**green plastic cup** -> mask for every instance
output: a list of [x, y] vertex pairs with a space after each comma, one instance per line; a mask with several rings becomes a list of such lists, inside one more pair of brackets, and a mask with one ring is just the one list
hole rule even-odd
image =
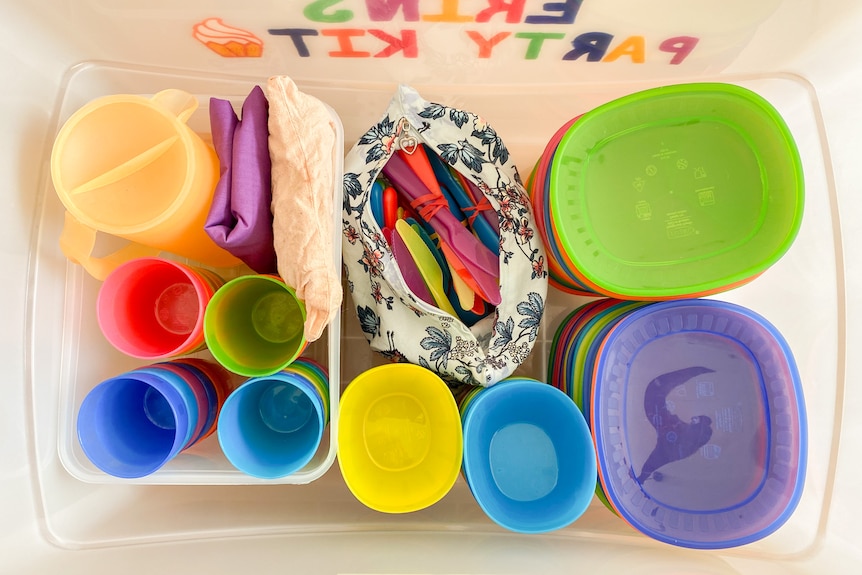
[[229, 281], [216, 292], [206, 309], [204, 319], [204, 334], [207, 345], [214, 358], [228, 370], [243, 376], [254, 377], [271, 375], [286, 368], [301, 354], [307, 344], [303, 329], [306, 313], [304, 302], [297, 297], [294, 291], [279, 278], [267, 275], [248, 275]]

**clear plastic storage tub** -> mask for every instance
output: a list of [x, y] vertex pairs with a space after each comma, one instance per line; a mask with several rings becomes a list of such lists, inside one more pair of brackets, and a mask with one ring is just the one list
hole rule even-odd
[[[373, 572], [375, 564], [387, 572], [568, 572], [586, 567], [598, 572], [784, 572], [782, 568], [808, 569], [823, 549], [842, 544], [841, 533], [862, 510], [852, 485], [862, 470], [841, 437], [858, 438], [862, 425], [844, 416], [846, 405], [862, 401], [844, 382], [862, 366], [849, 347], [860, 342], [852, 320], [862, 318], [858, 297], [849, 295], [860, 286], [859, 260], [844, 257], [861, 238], [859, 225], [841, 226], [861, 206], [851, 186], [856, 167], [836, 180], [835, 153], [859, 154], [843, 121], [860, 117], [853, 97], [841, 97], [844, 77], [858, 76], [859, 65], [849, 55], [827, 65], [818, 61], [841, 51], [853, 24], [862, 25], [862, 7], [848, 1], [693, 2], [689, 0], [577, 0], [564, 2], [467, 0], [248, 2], [39, 2], [5, 7], [4, 28], [29, 47], [15, 60], [41, 118], [44, 139], [25, 165], [39, 173], [38, 186], [6, 192], [34, 196], [35, 215], [27, 252], [26, 315], [22, 338], [25, 371], [21, 385], [28, 409], [21, 418], [28, 431], [29, 474], [42, 536], [57, 548], [80, 550], [60, 555], [89, 566], [84, 549], [122, 548], [108, 556], [133, 566], [148, 550], [138, 545], [170, 543], [177, 556], [208, 548], [208, 540], [255, 559], [234, 566], [266, 565], [265, 557], [296, 556], [295, 572]], [[654, 86], [693, 81], [716, 81], [742, 85], [768, 100], [783, 116], [800, 149], [806, 184], [805, 213], [797, 240], [782, 259], [749, 285], [712, 297], [744, 305], [765, 317], [781, 331], [796, 356], [807, 404], [809, 429], [808, 472], [799, 507], [783, 527], [760, 542], [716, 552], [692, 552], [661, 544], [634, 531], [595, 499], [585, 514], [571, 526], [547, 535], [509, 534], [485, 516], [462, 478], [442, 501], [423, 511], [402, 515], [377, 514], [351, 497], [334, 462], [334, 443], [326, 442], [308, 468], [277, 486], [238, 474], [220, 454], [214, 436], [151, 477], [131, 482], [106, 477], [87, 463], [74, 439], [74, 412], [89, 384], [142, 362], [124, 358], [103, 340], [93, 314], [98, 283], [62, 256], [57, 244], [64, 214], [47, 172], [52, 139], [66, 117], [89, 99], [109, 93], [151, 94], [170, 86], [194, 93], [203, 105], [190, 124], [205, 133], [205, 106], [210, 96], [238, 101], [273, 74], [290, 74], [302, 89], [330, 105], [342, 121], [344, 153], [383, 112], [398, 83], [412, 84], [426, 99], [474, 111], [496, 128], [525, 178], [555, 130], [573, 117], [612, 99]], [[329, 367], [334, 405], [328, 437], [335, 438], [338, 390], [360, 372], [387, 360], [369, 351], [346, 291], [341, 316], [309, 354]], [[557, 326], [567, 313], [587, 300], [551, 288], [545, 317], [532, 355], [516, 374], [545, 380], [549, 346]], [[834, 560], [832, 567], [851, 569], [856, 549]]]
[[[68, 265], [62, 278], [43, 279], [39, 269], [34, 279], [37, 285], [64, 285], [64, 301], [61, 309], [54, 310], [63, 321], [42, 324], [53, 331], [62, 325], [62, 347], [60, 351], [58, 445], [60, 459], [65, 469], [75, 478], [92, 483], [130, 482], [101, 472], [84, 454], [77, 435], [77, 413], [85, 395], [102, 380], [151, 362], [133, 359], [114, 349], [100, 332], [96, 317], [96, 300], [101, 283], [90, 277], [80, 265]], [[276, 480], [260, 480], [240, 472], [229, 463], [222, 452], [215, 434], [181, 454], [155, 473], [132, 481], [137, 483], [174, 484], [307, 483], [322, 476], [335, 461], [337, 424], [340, 387], [341, 322], [339, 312], [324, 336], [305, 350], [304, 355], [316, 360], [329, 371], [331, 423], [325, 431], [322, 443], [312, 461], [298, 472]], [[192, 81], [167, 74], [97, 65], [80, 67], [70, 74], [59, 101], [57, 112], [61, 125], [72, 113], [91, 100], [114, 93], [150, 95], [159, 91], [162, 85], [182, 86], [197, 97], [200, 105], [188, 122], [191, 128], [206, 139], [209, 135], [209, 97], [228, 99], [239, 109], [245, 95], [255, 83], [214, 77]], [[333, 168], [335, 179], [333, 192], [334, 206], [340, 206], [342, 193], [341, 179], [344, 141], [341, 123], [336, 113], [330, 109], [337, 130]], [[57, 251], [57, 224], [46, 221], [40, 228], [40, 243], [46, 251]], [[339, 212], [333, 218], [334, 269], [341, 270], [341, 221]], [[215, 270], [226, 279], [252, 273], [246, 266]], [[109, 250], [112, 244], [123, 245], [123, 241], [100, 233], [96, 249]], [[40, 341], [44, 336], [36, 322], [32, 336]], [[201, 358], [213, 360], [207, 350], [194, 354]], [[234, 376], [232, 384], [237, 387], [245, 378]], [[107, 89], [98, 76], [110, 83], [121, 82]], [[56, 202], [49, 189], [47, 206]], [[55, 213], [62, 227], [63, 210]], [[38, 310], [44, 306], [38, 299], [34, 303]]]

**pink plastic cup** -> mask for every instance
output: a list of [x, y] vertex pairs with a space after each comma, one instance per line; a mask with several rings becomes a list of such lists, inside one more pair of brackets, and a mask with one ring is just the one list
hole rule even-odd
[[224, 282], [220, 277], [208, 271], [161, 258], [140, 258], [126, 263], [115, 269], [106, 279], [99, 292], [97, 304], [98, 323], [104, 336], [116, 349], [130, 356], [149, 360], [170, 358], [194, 352], [204, 347], [203, 322], [205, 308], [214, 293]]

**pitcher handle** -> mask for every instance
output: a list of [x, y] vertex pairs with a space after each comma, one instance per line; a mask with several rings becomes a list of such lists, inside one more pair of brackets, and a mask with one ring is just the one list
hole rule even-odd
[[66, 210], [64, 226], [59, 241], [61, 250], [70, 261], [82, 265], [88, 273], [101, 282], [115, 269], [124, 263], [142, 257], [153, 257], [159, 254], [161, 250], [135, 243], [134, 242], [104, 257], [92, 257], [97, 231], [82, 223]]
[[154, 104], [167, 110], [171, 113], [176, 116], [179, 121], [185, 123], [198, 107], [199, 103], [195, 96], [182, 90], [176, 89], [166, 89], [155, 94], [151, 99]]

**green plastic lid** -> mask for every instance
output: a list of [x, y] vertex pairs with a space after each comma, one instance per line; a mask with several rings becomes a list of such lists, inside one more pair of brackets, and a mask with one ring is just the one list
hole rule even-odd
[[783, 119], [767, 101], [749, 90], [729, 84], [701, 83], [658, 88], [636, 93], [605, 104], [583, 115], [563, 137], [552, 163], [548, 198], [558, 242], [582, 276], [604, 290], [624, 297], [669, 298], [719, 290], [763, 272], [787, 251], [801, 224], [804, 198], [802, 169], [797, 147]]

